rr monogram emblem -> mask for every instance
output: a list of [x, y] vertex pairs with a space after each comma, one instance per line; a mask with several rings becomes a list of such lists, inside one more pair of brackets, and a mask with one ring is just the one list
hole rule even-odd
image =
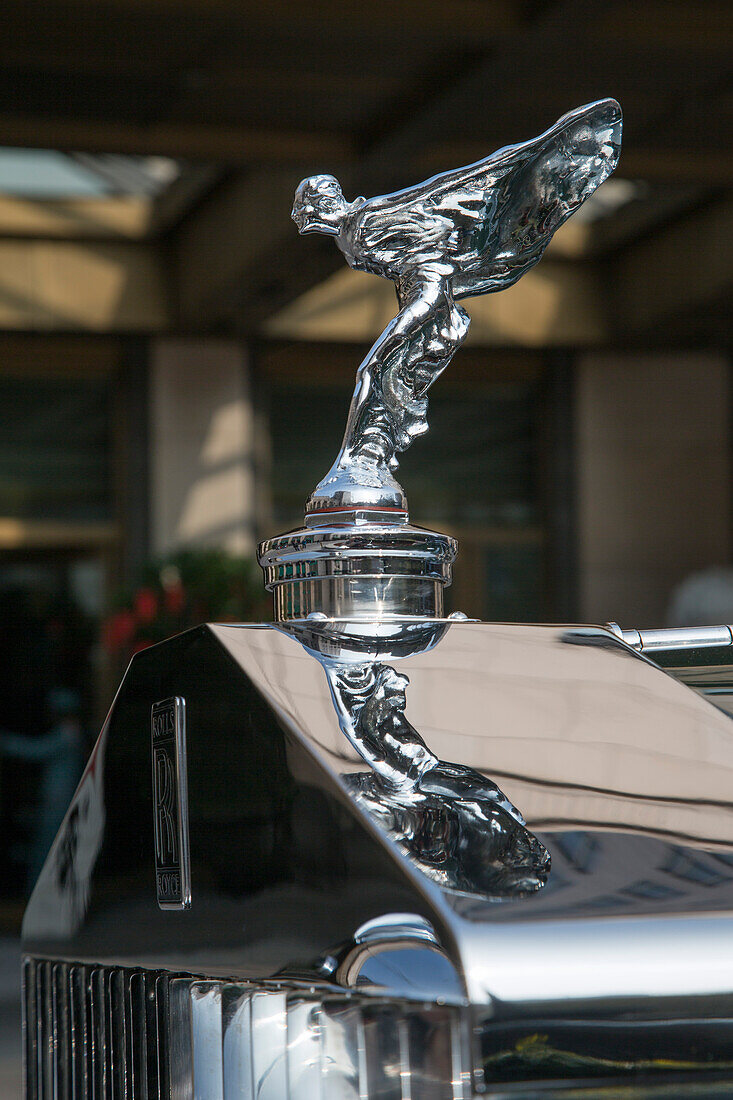
[[178, 846], [174, 824], [175, 782], [172, 763], [169, 755], [165, 748], [156, 748], [154, 752], [155, 781], [158, 800], [156, 808], [155, 831], [156, 859], [160, 865], [167, 866], [178, 862]]
[[154, 820], [154, 842], [156, 869], [156, 884], [158, 904], [163, 909], [182, 909], [191, 905], [190, 868], [188, 840], [187, 785], [185, 743], [185, 700], [180, 696], [153, 704], [151, 716]]

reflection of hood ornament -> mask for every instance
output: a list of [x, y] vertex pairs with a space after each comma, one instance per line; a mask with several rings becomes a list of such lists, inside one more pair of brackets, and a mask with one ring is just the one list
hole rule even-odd
[[453, 624], [445, 620], [343, 620], [314, 615], [306, 622], [284, 624], [281, 630], [297, 639], [324, 669], [340, 730], [366, 766], [363, 771], [342, 771], [341, 778], [355, 801], [423, 874], [447, 892], [498, 902], [535, 893], [547, 884], [552, 860], [545, 846], [529, 830], [520, 811], [489, 777], [474, 768], [440, 759], [406, 716], [409, 676], [398, 668], [402, 661], [439, 647]]
[[539, 138], [503, 149], [467, 167], [439, 174], [424, 183], [386, 196], [347, 202], [336, 178], [329, 175], [310, 176], [297, 187], [292, 216], [300, 231], [331, 234], [351, 267], [383, 276], [395, 283], [399, 309], [359, 368], [343, 443], [334, 465], [307, 500], [305, 529], [262, 543], [259, 554], [279, 620], [299, 619], [313, 612], [349, 617], [442, 614], [442, 588], [449, 583], [457, 544], [446, 536], [409, 527], [406, 495], [393, 476], [398, 454], [427, 429], [427, 390], [447, 366], [467, 335], [470, 318], [457, 301], [509, 287], [540, 259], [553, 234], [615, 168], [620, 150], [621, 114], [618, 104], [609, 98], [568, 113]]
[[357, 801], [424, 874], [448, 891], [498, 900], [523, 896], [543, 888], [550, 873], [550, 854], [528, 829], [520, 812], [493, 782], [472, 768], [438, 759], [406, 717], [408, 677], [386, 664], [345, 665], [322, 658], [342, 732], [369, 767], [369, 771], [342, 776]]

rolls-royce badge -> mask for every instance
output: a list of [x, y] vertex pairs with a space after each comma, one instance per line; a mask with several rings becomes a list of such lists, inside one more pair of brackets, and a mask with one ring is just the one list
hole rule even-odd
[[185, 741], [185, 698], [173, 697], [153, 704], [151, 717], [155, 863], [157, 898], [160, 909], [185, 909], [191, 905], [190, 863], [188, 832], [187, 782]]

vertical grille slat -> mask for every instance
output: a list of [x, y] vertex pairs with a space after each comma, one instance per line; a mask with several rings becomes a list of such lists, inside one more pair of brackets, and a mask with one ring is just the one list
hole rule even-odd
[[98, 1039], [94, 1025], [93, 1008], [93, 968], [86, 967], [84, 971], [85, 979], [84, 983], [85, 999], [85, 1014], [87, 1022], [87, 1087], [90, 1100], [96, 1100], [100, 1096], [97, 1081], [97, 1047]]
[[50, 1026], [49, 1030], [50, 1036], [49, 1042], [51, 1054], [51, 1080], [50, 1091], [55, 1100], [62, 1100], [61, 1094], [63, 1089], [63, 1082], [59, 1080], [60, 1061], [58, 1048], [59, 1038], [59, 1026], [56, 987], [56, 967], [52, 964], [46, 964], [47, 968], [46, 980], [48, 984], [48, 995], [50, 999]]
[[264, 1100], [273, 1100], [287, 1095], [287, 997], [285, 993], [259, 990], [251, 996], [251, 1022], [252, 1068], [255, 1096]]
[[304, 999], [298, 996], [293, 996], [288, 999], [287, 1012], [287, 1062], [288, 1096], [289, 1100], [323, 1100], [323, 1080], [321, 1056], [320, 1002], [313, 1000]]
[[379, 1096], [381, 1100], [404, 1100], [403, 1091], [403, 1084], [406, 1068], [402, 1061], [404, 1051], [398, 1024], [389, 1008], [376, 1003], [363, 1013], [364, 1020], [365, 1070], [367, 1092]]
[[155, 1100], [162, 1095], [158, 1066], [157, 1031], [157, 1006], [155, 994], [156, 977], [155, 973], [145, 972], [143, 976], [145, 995], [145, 1033], [146, 1037], [145, 1054], [147, 1073], [149, 1100]]
[[191, 980], [178, 979], [170, 982], [169, 989], [169, 1032], [170, 1092], [171, 1100], [194, 1100], [192, 1071], [193, 1059], [191, 1009]]
[[106, 992], [107, 996], [109, 1048], [109, 1058], [108, 1069], [112, 1100], [128, 1100], [128, 1080], [125, 995], [126, 975], [122, 970], [113, 970], [107, 974]]
[[364, 1065], [363, 1017], [359, 1007], [348, 1000], [333, 997], [323, 999], [320, 1011], [323, 1022], [323, 1031], [321, 1059], [323, 1100], [358, 1100], [366, 1094], [366, 1071]]
[[30, 959], [24, 959], [22, 967], [22, 982], [23, 994], [22, 1003], [23, 1071], [25, 1097], [35, 1097], [40, 1095], [38, 1080], [37, 1047], [37, 1024], [38, 1014], [36, 1006], [36, 964]]
[[53, 1074], [53, 1034], [52, 1009], [49, 976], [49, 963], [43, 962], [36, 967], [36, 1004], [37, 1014], [36, 1019], [37, 1045], [36, 1049], [37, 1061], [38, 1096], [39, 1100], [53, 1100], [52, 1088]]
[[168, 1031], [169, 1007], [169, 978], [165, 975], [160, 975], [155, 979], [156, 1041], [156, 1051], [158, 1071], [158, 1084], [160, 1096], [166, 1098], [170, 1096], [170, 1069]]
[[71, 966], [68, 973], [68, 984], [70, 1013], [69, 1015], [71, 1042], [71, 1094], [74, 1100], [90, 1100], [89, 1073], [89, 1045], [87, 1003], [87, 979], [86, 968], [79, 966]]
[[93, 1100], [108, 1100], [106, 1067], [108, 1054], [107, 1045], [105, 975], [102, 969], [96, 968], [91, 971], [89, 990], [89, 1006], [91, 1025], [92, 1051], [92, 1092]]
[[222, 988], [220, 983], [196, 982], [190, 988], [192, 1042], [193, 1048], [193, 1087], [196, 1100], [224, 1100], [223, 1079], [222, 998]]
[[69, 1014], [68, 983], [68, 968], [66, 964], [60, 963], [53, 966], [51, 975], [52, 1011], [54, 1040], [53, 1044], [54, 1058], [54, 1095], [57, 1100], [71, 1100], [71, 1038]]
[[[134, 1077], [133, 1040], [136, 1021], [133, 1017], [133, 1001], [131, 985], [131, 975], [124, 970], [121, 974], [122, 980], [122, 994], [124, 1009], [125, 1033], [125, 1058], [127, 1096], [131, 1100], [136, 1094]], [[141, 1095], [138, 1087], [137, 1096]]]
[[147, 1015], [147, 990], [144, 974], [134, 972], [129, 978], [128, 986], [129, 1008], [129, 1020], [128, 1033], [132, 1096], [137, 1100], [155, 1100], [155, 1094], [149, 1091], [147, 1046], [148, 1038]]
[[251, 991], [240, 985], [224, 985], [222, 993], [222, 1060], [224, 1091], [225, 1100], [256, 1100], [253, 1081], [252, 1048]]

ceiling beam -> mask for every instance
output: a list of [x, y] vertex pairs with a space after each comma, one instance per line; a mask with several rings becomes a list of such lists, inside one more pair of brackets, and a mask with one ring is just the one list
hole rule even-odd
[[[372, 0], [368, 4], [345, 3], [341, 0], [310, 0], [307, 4], [284, 0], [269, 0], [264, 4], [259, 0], [77, 0], [75, 7], [80, 15], [86, 7], [105, 10], [111, 15], [189, 17], [210, 18], [269, 31], [279, 27], [297, 32], [320, 30], [333, 35], [388, 37], [395, 34], [416, 39], [430, 38], [442, 43], [446, 39], [485, 43], [500, 34], [514, 31], [524, 23], [523, 3], [519, 0], [491, 0], [490, 5], [481, 0], [452, 0], [448, 10], [443, 0]], [[70, 6], [66, 0], [47, 0], [43, 11], [68, 13]]]
[[71, 523], [60, 521], [32, 520], [23, 520], [8, 518], [0, 518], [0, 550], [5, 551], [22, 549], [26, 551], [42, 549], [51, 549], [57, 553], [60, 548], [101, 548], [115, 543], [119, 538], [120, 532], [116, 525], [108, 522], [84, 523]]
[[120, 343], [114, 336], [67, 334], [63, 336], [46, 333], [13, 333], [0, 333], [0, 370], [4, 377], [28, 378], [37, 377], [63, 377], [93, 380], [112, 378], [122, 365], [123, 358]]
[[[546, 259], [509, 289], [469, 300], [464, 304], [472, 320], [468, 345], [513, 347], [592, 346], [604, 343], [609, 335], [604, 296], [594, 265], [564, 263]], [[304, 294], [265, 323], [264, 334], [273, 339], [371, 343], [397, 311], [394, 289], [389, 281], [346, 269], [339, 271]]]
[[116, 240], [114, 239], [141, 239], [149, 232], [151, 221], [151, 201], [145, 198], [129, 197], [106, 197], [48, 200], [31, 199], [0, 193], [0, 237]]
[[161, 253], [152, 245], [125, 243], [86, 243], [44, 240], [25, 241], [2, 239], [0, 243], [0, 330], [72, 332], [153, 332], [166, 330], [170, 323], [167, 276]]
[[2, 144], [7, 147], [49, 148], [68, 151], [107, 152], [134, 155], [158, 155], [176, 158], [241, 163], [245, 162], [278, 164], [307, 161], [314, 163], [340, 163], [355, 159], [355, 145], [350, 137], [319, 131], [308, 131], [263, 127], [221, 126], [197, 123], [157, 122], [146, 124], [48, 116], [0, 115], [0, 132]]
[[646, 0], [642, 6], [635, 0], [622, 0], [599, 21], [598, 32], [609, 42], [620, 42], [635, 48], [641, 39], [649, 46], [680, 50], [687, 58], [691, 54], [712, 53], [729, 54], [733, 43], [733, 7], [729, 0], [706, 0], [702, 3], [691, 3], [687, 0]]
[[[161, 155], [186, 160], [238, 164], [302, 165], [304, 169], [340, 171], [344, 167], [356, 181], [361, 182], [376, 170], [368, 166], [379, 163], [384, 174], [386, 162], [376, 148], [365, 161], [360, 160], [354, 139], [344, 134], [265, 127], [224, 126], [166, 122], [143, 125], [95, 120], [39, 118], [19, 116], [0, 116], [0, 132], [4, 146], [60, 149], [70, 151], [102, 152], [136, 155]], [[616, 173], [618, 177], [668, 183], [698, 183], [709, 187], [733, 185], [733, 153], [726, 149], [658, 148], [640, 145], [624, 149]], [[489, 155], [502, 139], [498, 133], [495, 140], [429, 140], [410, 158], [411, 173], [417, 177], [475, 161]], [[405, 178], [404, 157], [394, 157], [392, 171], [399, 170], [403, 185], [414, 181]]]

